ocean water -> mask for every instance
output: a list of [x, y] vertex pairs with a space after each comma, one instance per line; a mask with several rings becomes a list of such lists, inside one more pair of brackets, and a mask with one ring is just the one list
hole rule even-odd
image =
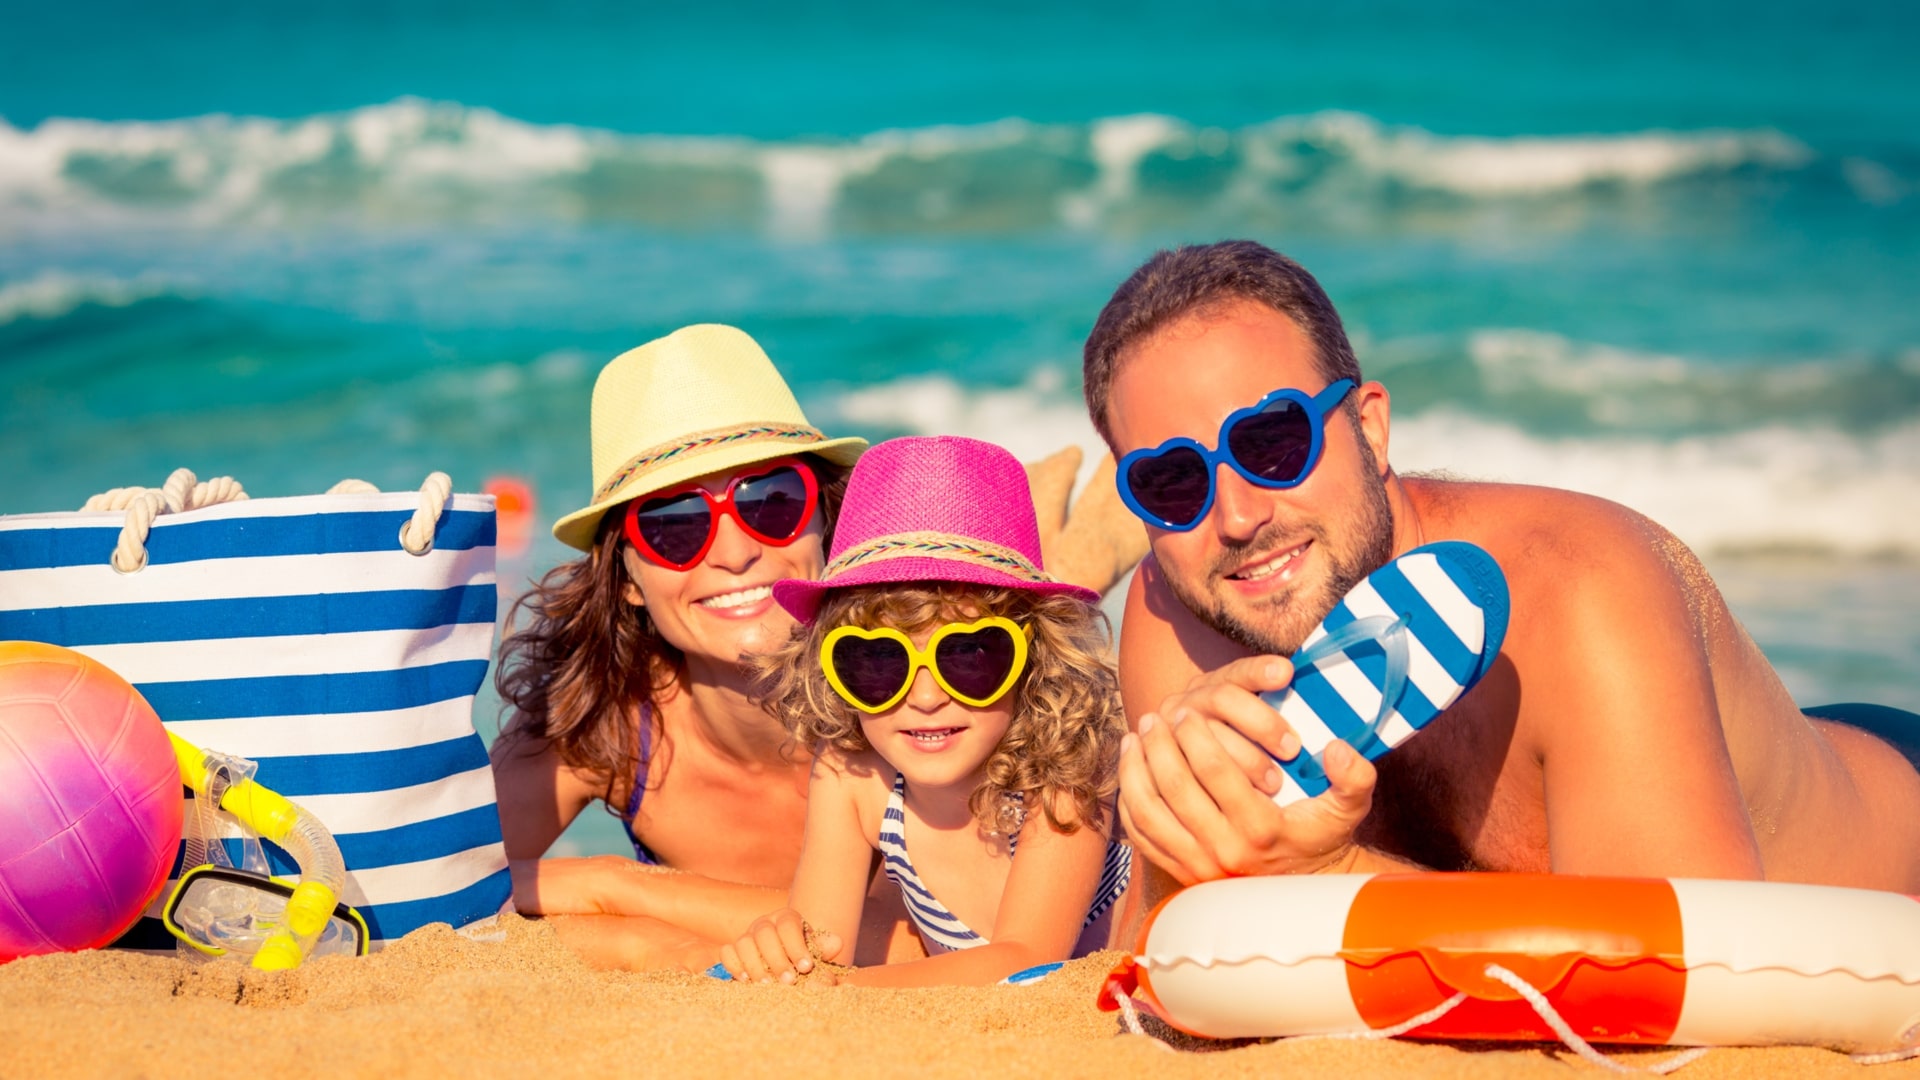
[[[9, 4], [0, 41], [0, 513], [76, 507], [95, 490], [159, 482], [175, 466], [239, 477], [257, 496], [318, 491], [349, 475], [398, 489], [442, 468], [467, 490], [496, 475], [530, 482], [543, 526], [587, 497], [586, 400], [599, 365], [620, 351], [691, 321], [732, 321], [764, 342], [818, 424], [871, 436], [948, 430], [999, 440], [1025, 455], [1096, 441], [1078, 399], [1079, 346], [1105, 297], [1144, 256], [1166, 244], [1248, 235], [1292, 254], [1319, 276], [1344, 314], [1366, 370], [1393, 390], [1395, 466], [1568, 486], [1647, 511], [1705, 554], [1738, 612], [1803, 701], [1864, 698], [1920, 710], [1920, 79], [1909, 57], [1920, 16], [1913, 4], [1575, 3], [1532, 12], [1497, 3], [1079, 5], [1042, 1], [945, 9], [882, 4], [679, 6], [336, 3], [294, 12], [267, 5]], [[505, 571], [519, 581], [565, 556], [546, 539]]]

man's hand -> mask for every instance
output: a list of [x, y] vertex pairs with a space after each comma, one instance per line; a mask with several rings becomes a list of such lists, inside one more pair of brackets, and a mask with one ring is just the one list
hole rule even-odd
[[1274, 759], [1289, 760], [1301, 752], [1301, 741], [1280, 716], [1256, 695], [1288, 686], [1293, 666], [1283, 657], [1245, 658], [1196, 677], [1186, 690], [1165, 700], [1158, 711], [1141, 716], [1137, 732], [1123, 739], [1120, 767], [1120, 815], [1129, 837], [1140, 851], [1184, 885], [1226, 877], [1316, 872], [1340, 867], [1356, 852], [1352, 836], [1369, 811], [1377, 773], [1372, 764], [1342, 741], [1331, 742], [1321, 757], [1331, 788], [1318, 797], [1281, 808], [1271, 801], [1282, 781]]

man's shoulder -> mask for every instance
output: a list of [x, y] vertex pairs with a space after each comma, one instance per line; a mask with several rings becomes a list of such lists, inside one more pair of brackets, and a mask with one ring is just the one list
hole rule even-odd
[[1558, 488], [1418, 476], [1405, 481], [1409, 495], [1420, 510], [1423, 539], [1429, 542], [1444, 539], [1468, 540], [1488, 550], [1510, 575], [1557, 575], [1616, 571], [1647, 556], [1658, 556], [1660, 546], [1672, 541], [1671, 534], [1643, 515], [1623, 505], [1598, 497]]
[[1529, 654], [1544, 642], [1588, 648], [1593, 639], [1656, 619], [1691, 620], [1698, 606], [1692, 593], [1708, 580], [1696, 557], [1676, 537], [1644, 515], [1610, 500], [1559, 489], [1502, 484], [1428, 481], [1433, 487], [1419, 497], [1436, 512], [1422, 515], [1425, 540], [1458, 539], [1477, 543], [1493, 555], [1507, 578], [1513, 613], [1508, 642]]

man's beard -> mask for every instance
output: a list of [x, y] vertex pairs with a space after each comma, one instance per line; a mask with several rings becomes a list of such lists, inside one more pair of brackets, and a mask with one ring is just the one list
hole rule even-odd
[[[1230, 611], [1217, 594], [1195, 595], [1187, 582], [1170, 573], [1164, 577], [1173, 594], [1206, 625], [1254, 653], [1291, 656], [1340, 600], [1371, 572], [1384, 564], [1393, 556], [1393, 516], [1386, 489], [1368, 445], [1360, 441], [1363, 462], [1362, 493], [1342, 531], [1351, 543], [1344, 551], [1333, 546], [1326, 527], [1317, 523], [1306, 527], [1315, 548], [1325, 555], [1329, 571], [1317, 593], [1287, 592], [1266, 601], [1260, 610], [1273, 615], [1264, 626], [1253, 625], [1244, 614]], [[1298, 537], [1301, 528], [1276, 521], [1247, 542], [1227, 548], [1200, 582], [1203, 588], [1228, 568], [1242, 565], [1262, 554], [1278, 554], [1287, 533]]]

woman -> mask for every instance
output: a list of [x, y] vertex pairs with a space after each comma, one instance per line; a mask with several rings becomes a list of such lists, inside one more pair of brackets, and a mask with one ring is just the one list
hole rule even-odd
[[[516, 905], [523, 913], [555, 916], [556, 931], [589, 961], [608, 966], [708, 968], [757, 916], [784, 904], [801, 848], [810, 757], [788, 743], [783, 726], [748, 701], [742, 655], [769, 652], [788, 640], [794, 623], [770, 596], [775, 579], [819, 577], [847, 470], [867, 445], [856, 438], [830, 439], [811, 426], [762, 349], [731, 326], [691, 326], [616, 357], [595, 382], [591, 422], [594, 498], [555, 524], [555, 537], [587, 554], [550, 572], [513, 610], [501, 650], [498, 686], [511, 712], [491, 753], [507, 854], [513, 861]], [[1030, 469], [1046, 559], [1060, 579], [1104, 592], [1145, 553], [1145, 533], [1114, 495], [1109, 458], [1088, 484], [1089, 497], [1066, 510], [1080, 455], [1071, 448]], [[597, 800], [626, 823], [637, 859], [540, 859], [571, 821]], [[921, 953], [895, 889], [880, 877], [855, 955], [863, 963]], [[683, 872], [655, 873], [645, 862]]]
[[[592, 405], [593, 501], [555, 524], [555, 537], [587, 554], [552, 571], [514, 607], [501, 650], [498, 686], [511, 712], [492, 755], [507, 854], [514, 863], [516, 905], [525, 913], [575, 916], [554, 922], [563, 939], [594, 963], [623, 967], [682, 966], [703, 970], [755, 917], [782, 904], [801, 846], [810, 759], [788, 745], [782, 726], [748, 701], [741, 657], [785, 642], [793, 621], [771, 598], [772, 581], [817, 577], [847, 469], [867, 445], [862, 439], [826, 437], [810, 425], [766, 355], [748, 335], [731, 327], [700, 324], [631, 350], [609, 363], [596, 382]], [[626, 822], [639, 861], [686, 872], [657, 874], [621, 857], [539, 860], [569, 823], [598, 799]]]

